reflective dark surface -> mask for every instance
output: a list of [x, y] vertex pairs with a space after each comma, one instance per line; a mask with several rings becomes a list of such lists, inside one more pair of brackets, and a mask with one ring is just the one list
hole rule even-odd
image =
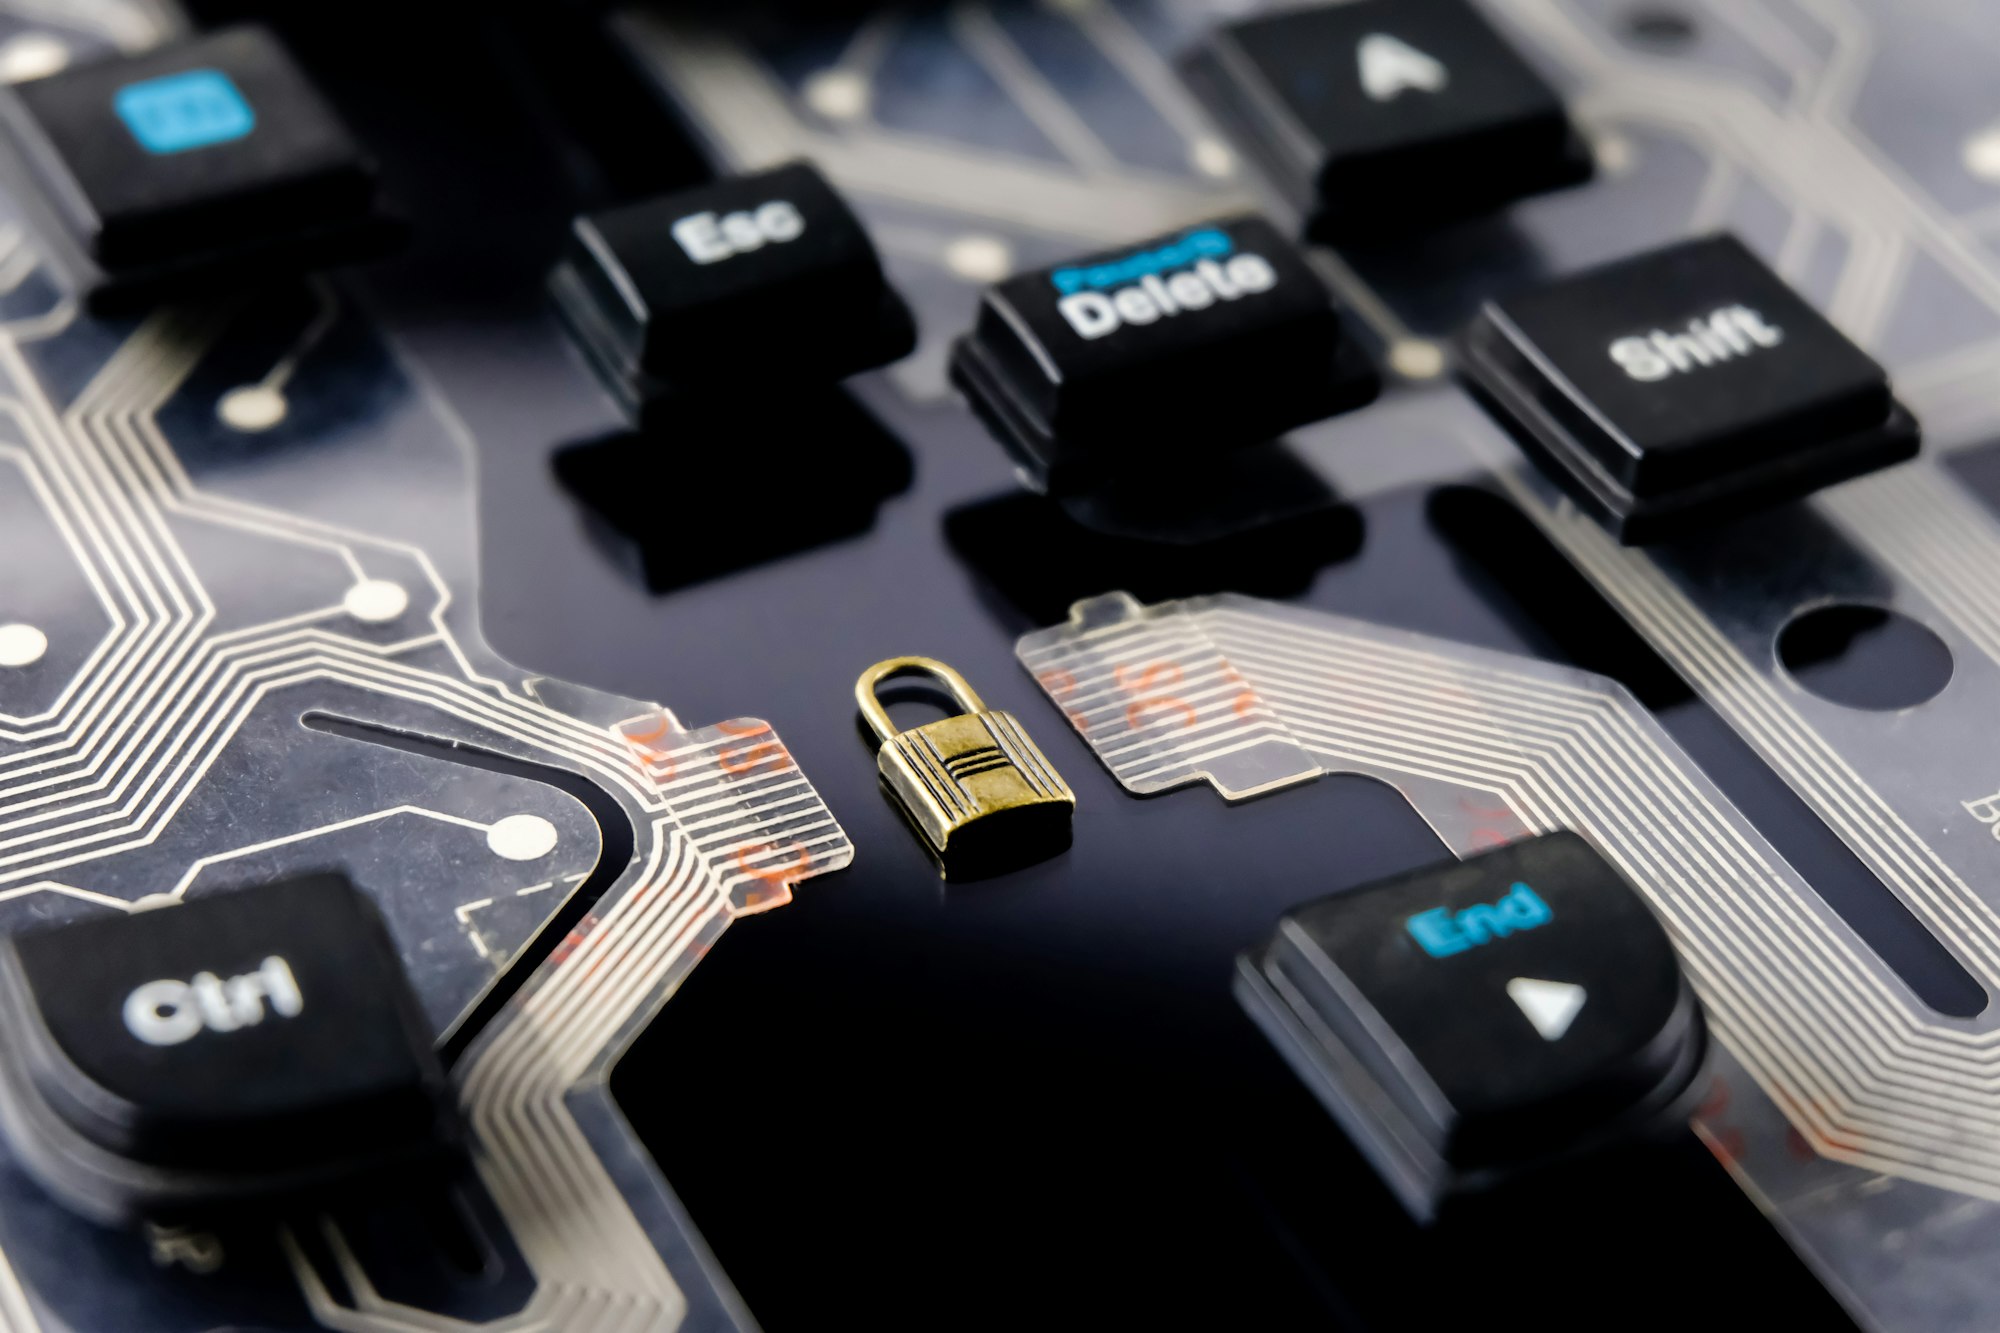
[[[620, 1101], [750, 1307], [769, 1329], [1132, 1325], [1394, 1329], [1537, 1321], [1559, 1328], [1704, 1327], [1722, 1291], [1735, 1326], [1840, 1327], [1837, 1308], [1691, 1136], [1501, 1197], [1469, 1200], [1428, 1233], [1413, 1227], [1228, 994], [1231, 960], [1294, 903], [1438, 859], [1443, 847], [1396, 792], [1361, 778], [1333, 778], [1234, 808], [1202, 788], [1142, 801], [1119, 789], [1014, 662], [1012, 641], [1086, 594], [1126, 587], [1146, 600], [1229, 588], [1581, 666], [1623, 680], [1880, 951], [1942, 1009], [1977, 1010], [1985, 999], [1827, 831], [1502, 501], [1481, 491], [1415, 488], [1359, 500], [1272, 498], [1286, 518], [1202, 541], [1162, 542], [1022, 492], [998, 449], [954, 402], [912, 406], [878, 378], [856, 387], [884, 436], [837, 408], [799, 428], [732, 439], [725, 420], [658, 440], [614, 439], [622, 427], [543, 306], [541, 280], [570, 211], [632, 197], [696, 170], [657, 112], [621, 92], [538, 6], [411, 11], [370, 4], [280, 17], [384, 159], [389, 188], [424, 225], [408, 258], [370, 276], [372, 296], [461, 412], [481, 451], [485, 629], [500, 650], [529, 668], [670, 704], [690, 720], [754, 713], [772, 720], [860, 848], [855, 868], [730, 931], [619, 1068]], [[1071, 850], [1015, 874], [948, 886], [877, 786], [874, 754], [854, 728], [851, 683], [868, 662], [911, 651], [951, 661], [1028, 728], [1079, 795]], [[1508, 237], [1477, 226], [1371, 264], [1418, 274], [1456, 251], [1507, 247]], [[696, 1086], [659, 1075], [668, 1066], [706, 1071]]]

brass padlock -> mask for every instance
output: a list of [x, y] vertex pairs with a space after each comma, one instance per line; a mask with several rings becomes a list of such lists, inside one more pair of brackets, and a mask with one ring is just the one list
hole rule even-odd
[[[962, 676], [950, 666], [925, 656], [894, 657], [867, 668], [856, 682], [856, 697], [861, 713], [882, 743], [877, 762], [884, 784], [938, 856], [1039, 856], [1066, 842], [1076, 797], [1010, 713], [988, 710]], [[876, 693], [882, 682], [896, 675], [929, 676], [965, 711], [905, 732], [898, 732]]]

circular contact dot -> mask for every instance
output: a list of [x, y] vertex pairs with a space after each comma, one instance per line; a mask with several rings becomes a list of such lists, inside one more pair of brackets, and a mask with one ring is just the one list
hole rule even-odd
[[378, 579], [367, 579], [350, 586], [343, 599], [343, 607], [348, 614], [364, 622], [379, 623], [393, 621], [404, 613], [409, 603], [408, 593], [401, 585], [391, 581]]
[[1393, 343], [1388, 352], [1389, 364], [1396, 374], [1406, 379], [1433, 379], [1445, 370], [1445, 357], [1442, 348], [1436, 343], [1427, 339], [1407, 338]]
[[49, 76], [66, 68], [70, 61], [70, 50], [64, 43], [50, 35], [37, 33], [23, 33], [0, 45], [0, 81], [13, 84]]
[[533, 814], [517, 814], [503, 818], [491, 826], [487, 835], [488, 846], [497, 855], [508, 860], [527, 861], [539, 859], [553, 850], [559, 839], [557, 828], [547, 819]]
[[1607, 175], [1616, 176], [1628, 174], [1633, 168], [1637, 154], [1633, 142], [1622, 134], [1604, 133], [1595, 137], [1592, 142], [1593, 155], [1599, 169]]
[[23, 623], [0, 624], [0, 667], [23, 667], [38, 661], [46, 652], [48, 645], [47, 637], [39, 628]]
[[1011, 246], [1000, 238], [984, 234], [968, 234], [955, 239], [946, 246], [944, 258], [947, 266], [959, 277], [981, 284], [1000, 282], [1013, 271], [1014, 258]]
[[288, 402], [280, 390], [266, 385], [254, 384], [241, 386], [224, 393], [217, 403], [217, 415], [225, 425], [243, 432], [260, 432], [271, 428], [284, 420], [288, 410]]
[[1234, 174], [1236, 162], [1233, 151], [1220, 140], [1210, 137], [1203, 137], [1194, 141], [1189, 150], [1190, 163], [1197, 172], [1212, 178], [1226, 178]]
[[1995, 126], [1969, 137], [1963, 148], [1963, 160], [1966, 170], [1975, 177], [1983, 181], [2000, 182], [2000, 126]]
[[872, 85], [866, 76], [854, 71], [831, 69], [818, 72], [807, 79], [802, 88], [803, 98], [810, 109], [829, 120], [846, 121], [858, 119], [868, 112], [872, 98]]

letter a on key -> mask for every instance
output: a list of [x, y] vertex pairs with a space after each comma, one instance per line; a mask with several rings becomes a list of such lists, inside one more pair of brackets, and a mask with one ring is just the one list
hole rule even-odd
[[1356, 49], [1362, 87], [1374, 101], [1389, 102], [1409, 88], [1434, 93], [1442, 91], [1448, 82], [1448, 72], [1443, 64], [1433, 57], [1388, 34], [1374, 33], [1363, 38]]

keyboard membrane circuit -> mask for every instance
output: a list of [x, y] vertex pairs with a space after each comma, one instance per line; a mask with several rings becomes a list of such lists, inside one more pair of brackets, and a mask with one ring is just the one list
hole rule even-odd
[[[1584, 0], [1363, 0], [1305, 8], [1103, 0], [766, 13], [633, 4], [590, 15], [607, 107], [629, 91], [703, 162], [673, 164], [666, 129], [569, 155], [586, 122], [492, 106], [507, 168], [431, 148], [376, 160], [388, 111], [254, 24], [203, 30], [158, 0], [0, 1], [0, 471], [0, 1084], [0, 1327], [180, 1333], [225, 1328], [741, 1329], [948, 1311], [976, 1283], [999, 1323], [1043, 1318], [1044, 1289], [986, 1282], [994, 1263], [1116, 1287], [1127, 1320], [1242, 1322], [1232, 1264], [1297, 1218], [1259, 1151], [1336, 1173], [1343, 1130], [1417, 1248], [1451, 1205], [1646, 1126], [1670, 1125], [1731, 1204], [1744, 1192], [1863, 1326], [1950, 1333], [2000, 1322], [2000, 774], [1988, 733], [2000, 693], [2000, 119], [1989, 90], [2000, 41], [1983, 0], [1761, 0], [1676, 11]], [[590, 156], [637, 166], [645, 189], [563, 174]], [[416, 235], [417, 261], [347, 271]], [[424, 236], [458, 193], [457, 235]]]
[[[1865, 1317], [1889, 1328], [1957, 1328], [1992, 1293], [1976, 1256], [2000, 1242], [2000, 1180], [1985, 1157], [1994, 1113], [1995, 854], [2000, 782], [1974, 718], [2000, 701], [2000, 616], [1980, 552], [1999, 553], [1989, 447], [2000, 413], [1988, 389], [2000, 336], [2000, 248], [1993, 231], [1995, 130], [1970, 50], [1992, 51], [1976, 6], [1846, 5], [1710, 7], [1698, 21], [1645, 23], [1619, 6], [1501, 0], [1480, 9], [1563, 97], [1596, 166], [1591, 184], [1528, 198], [1424, 264], [1364, 238], [1310, 253], [1342, 305], [1365, 327], [1389, 379], [1381, 402], [1287, 434], [1300, 474], [1362, 510], [1425, 486], [1485, 476], [1858, 860], [1882, 891], [1834, 906], [1757, 836], [1618, 686], [1495, 659], [1453, 642], [1227, 597], [1186, 602], [1084, 601], [1063, 625], [1022, 638], [1021, 658], [1127, 790], [1148, 793], [1203, 779], [1232, 801], [1336, 771], [1373, 771], [1395, 784], [1461, 855], [1523, 830], [1576, 825], [1583, 802], [1632, 802], [1602, 823], [1602, 848], [1668, 821], [1648, 856], [1715, 858], [1708, 871], [1660, 866], [1632, 876], [1666, 914], [1710, 1014], [1724, 1075], [1696, 1123], [1731, 1169]], [[721, 160], [739, 166], [809, 151], [870, 221], [923, 326], [964, 327], [962, 288], [993, 282], [982, 262], [997, 251], [1018, 274], [1254, 208], [1293, 222], [1315, 205], [1314, 155], [1254, 90], [1242, 47], [1201, 46], [1216, 19], [1185, 9], [1088, 4], [1030, 10], [964, 5], [936, 15], [877, 17], [780, 45], [636, 12], [625, 19], [629, 40]], [[1923, 457], [1699, 538], [1641, 532], [1646, 547], [1621, 545], [1588, 495], [1553, 482], [1494, 421], [1445, 388], [1455, 337], [1490, 299], [1689, 238], [1727, 233], [1881, 364], [1924, 431]], [[1866, 701], [1815, 692], [1814, 656], [1779, 652], [1802, 615], [1824, 608], [1934, 644], [1931, 679]], [[1635, 309], [1625, 372], [1637, 384], [1727, 375], [1725, 361], [1798, 352], [1733, 295], [1697, 358]], [[1415, 55], [1377, 45], [1374, 74], [1415, 98], [1441, 73], [1414, 38]], [[959, 114], [904, 81], [917, 64], [953, 69], [989, 101]], [[932, 339], [892, 374], [905, 401], [941, 392]], [[1067, 83], [1039, 76], [1054, 51], [1091, 53]], [[1374, 608], [1386, 621], [1429, 629], [1423, 610]], [[1216, 128], [1216, 79], [1233, 80], [1222, 107], [1236, 142]], [[1928, 108], [1922, 131], [1898, 113], [1902, 96]], [[1194, 98], [1175, 61], [1201, 54]], [[1230, 493], [1218, 463], [1209, 496]]]

